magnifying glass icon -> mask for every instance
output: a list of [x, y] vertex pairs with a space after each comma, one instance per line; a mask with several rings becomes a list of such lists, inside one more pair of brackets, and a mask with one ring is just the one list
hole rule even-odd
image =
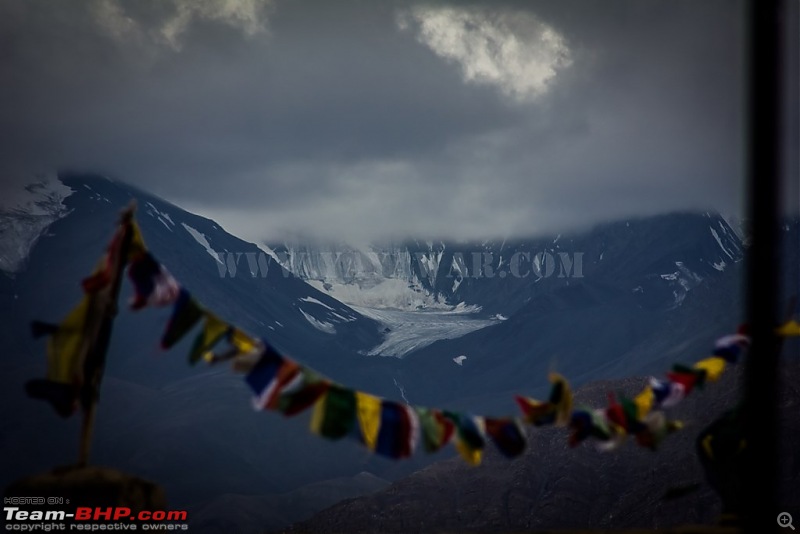
[[778, 525], [784, 528], [790, 528], [794, 531], [795, 529], [793, 525], [793, 520], [791, 514], [786, 512], [778, 514], [777, 519]]

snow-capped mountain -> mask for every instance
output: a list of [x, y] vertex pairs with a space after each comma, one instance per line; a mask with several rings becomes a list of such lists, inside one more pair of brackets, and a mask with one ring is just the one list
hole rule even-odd
[[51, 224], [67, 214], [68, 210], [64, 203], [65, 199], [74, 191], [57, 179], [55, 174], [39, 176], [31, 183], [17, 185], [4, 191], [4, 195], [0, 200], [0, 271], [11, 274], [17, 272], [23, 268], [30, 252], [42, 235]]
[[317, 289], [343, 302], [359, 307], [413, 311], [438, 310], [480, 312], [483, 317], [509, 317], [533, 298], [556, 288], [589, 280], [601, 280], [624, 288], [638, 295], [638, 300], [650, 307], [672, 307], [680, 305], [688, 292], [706, 277], [712, 277], [742, 259], [743, 247], [739, 237], [722, 217], [716, 214], [694, 214], [686, 213], [607, 224], [582, 233], [524, 239], [475, 242], [430, 242], [412, 241], [390, 244], [376, 244], [358, 247], [345, 244], [285, 244], [266, 247], [270, 254], [285, 268]]
[[[715, 335], [727, 333], [739, 319], [738, 292], [742, 245], [715, 214], [677, 214], [610, 223], [579, 234], [482, 243], [406, 241], [398, 244], [366, 246], [305, 244], [256, 247], [227, 233], [221, 225], [126, 184], [98, 176], [71, 174], [29, 188], [4, 214], [0, 249], [15, 251], [4, 256], [0, 287], [0, 339], [6, 351], [0, 375], [0, 470], [3, 482], [75, 460], [78, 421], [59, 421], [47, 405], [24, 397], [22, 383], [43, 374], [45, 343], [28, 338], [30, 320], [58, 321], [80, 299], [80, 280], [92, 270], [112, 234], [120, 209], [136, 198], [138, 220], [148, 247], [193, 294], [215, 312], [344, 385], [392, 399], [482, 412], [511, 413], [510, 393], [540, 396], [547, 390], [546, 371], [554, 366], [578, 384], [599, 377], [614, 377], [654, 369], [680, 354], [706, 348]], [[258, 495], [291, 491], [324, 480], [370, 472], [390, 481], [438, 459], [420, 453], [407, 462], [394, 463], [367, 453], [352, 441], [334, 444], [309, 434], [305, 418], [287, 419], [251, 410], [249, 394], [241, 378], [225, 368], [187, 367], [186, 355], [194, 333], [166, 354], [156, 347], [170, 309], [127, 311], [131, 288], [126, 282], [110, 348], [93, 456], [95, 461], [160, 481], [166, 488], [171, 506], [189, 505], [228, 495]]]

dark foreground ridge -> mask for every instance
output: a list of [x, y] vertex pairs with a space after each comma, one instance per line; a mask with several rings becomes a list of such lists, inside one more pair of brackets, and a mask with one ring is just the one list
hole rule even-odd
[[[675, 532], [732, 532], [712, 527], [719, 520], [720, 501], [706, 482], [695, 449], [695, 439], [703, 428], [737, 402], [741, 373], [737, 369], [689, 398], [669, 413], [686, 424], [685, 429], [668, 438], [659, 450], [653, 453], [630, 443], [611, 453], [598, 452], [592, 445], [569, 449], [565, 430], [553, 428], [534, 429], [529, 432], [530, 446], [521, 458], [511, 461], [504, 459], [488, 444], [484, 465], [471, 469], [458, 459], [437, 463], [393, 484], [387, 489], [371, 495], [342, 502], [285, 531], [291, 533], [519, 532], [580, 529], [603, 532], [613, 529], [654, 529], [673, 528]], [[781, 450], [781, 504], [790, 504], [800, 480], [800, 465], [797, 449], [792, 447], [800, 435], [800, 424], [794, 412], [800, 400], [800, 366], [794, 363], [783, 366], [780, 392]], [[608, 391], [632, 394], [643, 385], [643, 377], [619, 380], [594, 382], [578, 390], [575, 402], [601, 407]], [[765, 524], [765, 531], [774, 526]]]

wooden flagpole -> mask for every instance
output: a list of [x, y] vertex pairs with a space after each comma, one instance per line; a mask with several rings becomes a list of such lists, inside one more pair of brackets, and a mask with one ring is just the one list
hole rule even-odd
[[113, 324], [118, 310], [118, 300], [123, 276], [133, 236], [133, 229], [132, 222], [136, 207], [135, 199], [123, 210], [119, 224], [123, 232], [117, 258], [109, 285], [109, 289], [102, 301], [98, 305], [98, 309], [100, 324], [96, 336], [91, 343], [84, 364], [84, 382], [80, 396], [84, 414], [81, 431], [78, 465], [83, 466], [87, 465], [91, 448], [97, 405], [105, 364], [107, 352], [110, 342]]

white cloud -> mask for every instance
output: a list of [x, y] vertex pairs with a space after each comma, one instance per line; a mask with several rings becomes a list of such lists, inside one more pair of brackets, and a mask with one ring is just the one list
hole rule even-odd
[[166, 46], [176, 51], [180, 50], [183, 44], [183, 39], [192, 22], [196, 20], [204, 20], [220, 22], [238, 30], [248, 37], [265, 32], [267, 28], [267, 14], [272, 4], [272, 0], [167, 0], [169, 15], [160, 20], [154, 27], [147, 27], [127, 14], [122, 4], [122, 0], [94, 0], [90, 6], [90, 11], [94, 20], [104, 32], [118, 42]]
[[480, 8], [430, 7], [417, 7], [400, 14], [397, 19], [398, 27], [402, 30], [414, 31], [419, 42], [427, 46], [437, 55], [460, 66], [465, 82], [497, 86], [506, 95], [518, 100], [529, 100], [544, 93], [559, 69], [567, 67], [571, 64], [570, 51], [563, 37], [554, 29], [529, 13], [509, 11], [489, 11]]
[[138, 23], [126, 14], [119, 0], [96, 0], [90, 4], [90, 12], [96, 24], [110, 37], [118, 41], [128, 41], [133, 39], [138, 40], [142, 38], [142, 32]]

